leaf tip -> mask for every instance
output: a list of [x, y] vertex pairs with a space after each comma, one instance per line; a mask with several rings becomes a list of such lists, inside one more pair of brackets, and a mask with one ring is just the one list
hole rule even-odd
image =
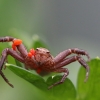
[[95, 58], [98, 60], [100, 60], [100, 57], [98, 56]]
[[6, 63], [5, 66], [10, 66], [10, 64]]

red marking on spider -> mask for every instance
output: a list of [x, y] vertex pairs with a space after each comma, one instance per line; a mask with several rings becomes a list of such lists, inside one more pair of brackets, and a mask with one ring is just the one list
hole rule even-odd
[[19, 39], [15, 39], [14, 41], [13, 39], [13, 43], [12, 46], [13, 50], [16, 50], [16, 46], [20, 45], [22, 42], [23, 41]]
[[30, 49], [30, 52], [28, 53], [28, 57], [30, 57], [30, 58], [35, 55], [35, 50], [34, 49]]
[[39, 75], [42, 71], [39, 67], [36, 71]]

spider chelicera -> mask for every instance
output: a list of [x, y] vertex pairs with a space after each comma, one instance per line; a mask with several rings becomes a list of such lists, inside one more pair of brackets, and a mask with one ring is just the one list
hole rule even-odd
[[[72, 48], [72, 49], [65, 50], [60, 53], [55, 57], [53, 57], [50, 53], [50, 51], [45, 48], [40, 48], [32, 49], [28, 52], [22, 43], [22, 40], [7, 36], [6, 37], [2, 37], [0, 38], [0, 42], [12, 42], [13, 44], [12, 43], [12, 48], [7, 48], [3, 50], [0, 61], [0, 73], [3, 79], [12, 87], [13, 87], [13, 86], [4, 75], [2, 71], [2, 68], [5, 62], [8, 55], [10, 55], [14, 58], [23, 63], [24, 63], [26, 69], [28, 69], [35, 70], [38, 74], [42, 76], [52, 72], [64, 73], [64, 74], [61, 79], [61, 80], [55, 83], [48, 87], [49, 89], [56, 85], [63, 83], [67, 77], [69, 73], [68, 69], [66, 68], [62, 68], [65, 66], [73, 62], [78, 61], [86, 70], [86, 75], [85, 82], [88, 78], [89, 72], [89, 67], [85, 60], [80, 56], [82, 55], [86, 55], [89, 61], [90, 58], [89, 55], [86, 51], [76, 48]], [[72, 54], [72, 53], [77, 55], [75, 55], [71, 57], [67, 57]]]

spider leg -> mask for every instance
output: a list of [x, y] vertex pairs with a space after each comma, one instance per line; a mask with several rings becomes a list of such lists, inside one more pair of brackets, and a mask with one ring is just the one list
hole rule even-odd
[[23, 63], [24, 61], [24, 59], [15, 51], [11, 49], [8, 48], [3, 50], [2, 55], [0, 62], [0, 74], [5, 81], [7, 83], [12, 87], [14, 86], [10, 83], [9, 82], [7, 78], [5, 76], [2, 71], [1, 71], [5, 61], [8, 55], [11, 55], [12, 56]]
[[74, 53], [75, 54], [82, 55], [86, 55], [89, 61], [90, 59], [89, 55], [86, 51], [76, 48], [71, 48], [73, 49], [69, 49], [62, 52], [57, 55], [54, 59], [54, 60], [56, 64], [60, 62], [65, 58], [71, 54]]
[[14, 40], [15, 38], [7, 36], [5, 37], [0, 37], [0, 42], [10, 42]]
[[22, 43], [22, 40], [11, 37], [7, 36], [5, 37], [0, 37], [0, 42], [13, 42], [12, 47], [15, 51], [16, 50], [16, 46], [17, 48], [23, 57], [26, 57], [28, 53], [26, 49]]
[[88, 78], [89, 74], [89, 67], [85, 60], [81, 57], [79, 56], [74, 56], [70, 57], [66, 59], [65, 59], [54, 67], [54, 69], [57, 69], [67, 65], [73, 62], [78, 61], [86, 70], [86, 77], [84, 81], [86, 82]]
[[20, 53], [23, 57], [24, 58], [26, 58], [28, 54], [27, 50], [26, 49], [23, 44], [19, 44], [21, 45], [16, 46]]
[[49, 89], [59, 84], [62, 84], [65, 80], [67, 77], [69, 73], [68, 69], [62, 68], [58, 68], [60, 69], [56, 69], [55, 72], [59, 72], [60, 73], [64, 72], [64, 75], [63, 75], [61, 80], [55, 83], [48, 87], [48, 89]]
[[79, 58], [79, 56], [74, 56], [67, 58], [63, 59], [63, 61], [56, 64], [53, 69], [57, 69], [67, 65], [78, 60]]
[[7, 48], [3, 50], [0, 62], [0, 68], [2, 71], [2, 68], [6, 59], [8, 55], [10, 55], [17, 59], [19, 61], [23, 63], [24, 61], [24, 59], [15, 51], [11, 49]]
[[5, 76], [1, 70], [0, 69], [0, 74], [7, 84], [10, 85], [13, 89], [14, 86], [10, 83], [9, 82], [7, 78]]
[[83, 59], [79, 56], [73, 56], [68, 58], [67, 58], [63, 60], [63, 61], [59, 63], [55, 66], [53, 67], [52, 71], [57, 72], [61, 72], [59, 73], [64, 72], [64, 75], [63, 75], [61, 80], [60, 81], [55, 83], [49, 87], [49, 89], [58, 84], [60, 84], [64, 82], [67, 77], [69, 73], [68, 69], [62, 68], [60, 68], [71, 63], [77, 61], [86, 69], [86, 74], [85, 83], [87, 81], [89, 73], [89, 67], [85, 61], [84, 59]]

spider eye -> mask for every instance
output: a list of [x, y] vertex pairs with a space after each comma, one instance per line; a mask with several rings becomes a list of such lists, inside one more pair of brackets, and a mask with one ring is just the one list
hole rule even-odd
[[50, 53], [50, 51], [48, 51], [45, 53]]
[[40, 48], [36, 48], [37, 52], [39, 49]]

